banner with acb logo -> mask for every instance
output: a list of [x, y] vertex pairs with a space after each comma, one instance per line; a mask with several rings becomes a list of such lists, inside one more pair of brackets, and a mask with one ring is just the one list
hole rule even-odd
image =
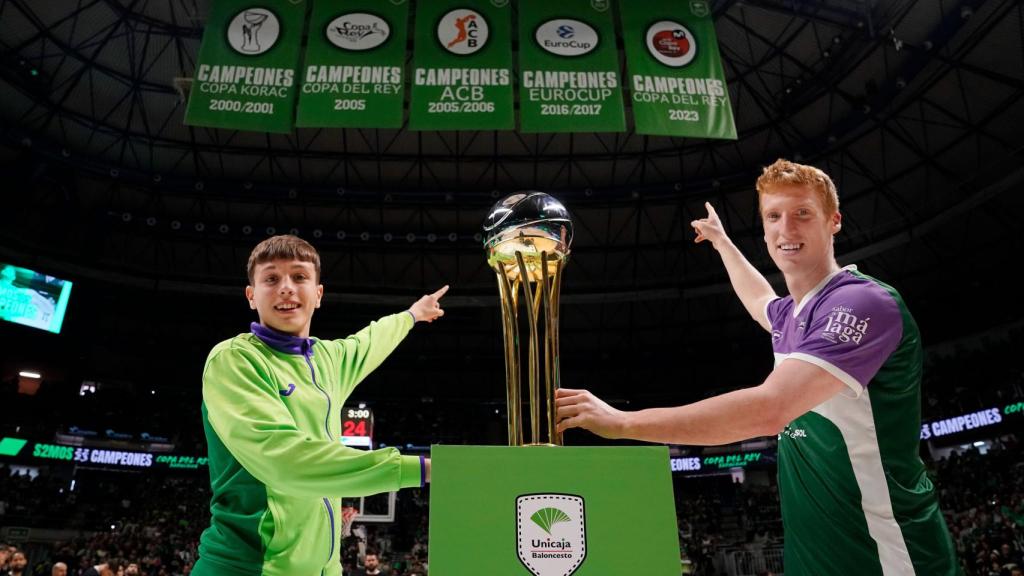
[[418, 0], [416, 10], [414, 57], [410, 101], [409, 130], [514, 130], [513, 90], [511, 36], [511, 8], [508, 0]]

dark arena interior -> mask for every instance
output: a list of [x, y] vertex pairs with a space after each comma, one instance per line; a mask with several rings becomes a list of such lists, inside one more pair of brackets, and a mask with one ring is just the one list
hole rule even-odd
[[[205, 125], [185, 118], [190, 99], [199, 96], [200, 49], [211, 12], [239, 0], [0, 0], [0, 319], [0, 367], [0, 574], [197, 575], [201, 536], [211, 525], [211, 474], [220, 469], [204, 422], [204, 367], [214, 345], [248, 331], [260, 319], [246, 300], [247, 262], [255, 245], [272, 235], [297, 235], [319, 250], [323, 298], [311, 334], [326, 340], [343, 338], [447, 285], [443, 318], [417, 324], [388, 358], [326, 416], [331, 442], [308, 437], [350, 455], [371, 448], [430, 458], [440, 447], [505, 446], [510, 452], [570, 449], [509, 446], [506, 348], [499, 284], [488, 260], [484, 222], [500, 200], [521, 191], [544, 191], [571, 213], [573, 235], [557, 303], [559, 386], [589, 390], [619, 411], [685, 405], [762, 385], [774, 368], [772, 340], [745, 309], [712, 242], [697, 242], [692, 221], [707, 218], [709, 201], [733, 243], [781, 297], [789, 293], [754, 186], [763, 169], [780, 158], [823, 170], [837, 187], [843, 224], [834, 237], [834, 260], [898, 289], [920, 330], [923, 373], [899, 422], [920, 429], [921, 486], [933, 486], [957, 563], [952, 575], [1013, 576], [1024, 575], [1024, 367], [1024, 315], [1016, 269], [1024, 245], [1024, 4], [1010, 0], [678, 0], [678, 11], [705, 9], [715, 33], [737, 137], [670, 136], [638, 132], [638, 85], [629, 82], [629, 41], [621, 37], [625, 13], [649, 0], [610, 2], [616, 36], [604, 45], [623, 81], [624, 130], [560, 131], [431, 127], [409, 99], [421, 44], [416, 14], [448, 0], [410, 0], [405, 48], [397, 47], [405, 76], [401, 128], [298, 126], [281, 131]], [[450, 474], [436, 461], [432, 482], [373, 495], [334, 496], [329, 564], [348, 574], [432, 575], [467, 574], [682, 574], [739, 576], [877, 573], [870, 570], [817, 571], [789, 560], [799, 526], [783, 525], [784, 434], [773, 431], [726, 443], [608, 439], [574, 428], [561, 438], [568, 447], [666, 448], [663, 476], [674, 501], [671, 570], [646, 568], [647, 551], [625, 535], [639, 526], [599, 518], [600, 504], [590, 498], [589, 555], [578, 568], [546, 572], [519, 561], [510, 534], [507, 572], [437, 569], [442, 519], [432, 504]], [[508, 38], [518, 96], [506, 103], [526, 122], [526, 95], [517, 71], [531, 64], [521, 35]], [[523, 25], [527, 0], [468, 0], [463, 4], [512, 9], [511, 23]], [[601, 569], [602, 554], [635, 559], [637, 570]], [[59, 322], [17, 322], [18, 316], [48, 306]], [[729, 414], [736, 430], [762, 416], [753, 407]], [[640, 506], [642, 494], [613, 494], [623, 514]], [[933, 574], [908, 565], [884, 574]], [[297, 54], [317, 36], [309, 30], [297, 40]], [[307, 464], [277, 471], [286, 483]], [[872, 486], [894, 483], [887, 465]], [[252, 408], [242, 400], [225, 408], [244, 415]], [[273, 510], [256, 519], [271, 534]], [[234, 472], [247, 476], [249, 460], [239, 457]], [[311, 14], [324, 0], [298, 0]], [[247, 24], [245, 41], [255, 44], [258, 28]]]

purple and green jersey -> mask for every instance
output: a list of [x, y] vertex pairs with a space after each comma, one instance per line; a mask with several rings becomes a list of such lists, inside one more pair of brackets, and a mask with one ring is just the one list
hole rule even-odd
[[791, 296], [770, 301], [766, 306], [776, 364], [797, 359], [820, 367], [844, 383], [847, 389], [791, 422], [779, 436], [779, 482], [785, 538], [784, 560], [786, 576], [846, 574], [892, 576], [915, 575], [941, 576], [959, 574], [953, 543], [938, 504], [937, 492], [919, 456], [920, 403], [923, 354], [918, 327], [897, 291], [849, 266], [826, 278], [797, 304]]
[[352, 390], [394, 350], [413, 326], [412, 314], [404, 312], [384, 317], [348, 338], [330, 341], [289, 336], [254, 323], [251, 331], [220, 343], [210, 352], [203, 374], [203, 417], [208, 449], [211, 490], [211, 526], [201, 534], [198, 560], [192, 576], [340, 576], [341, 498], [362, 496], [423, 485], [424, 463], [422, 457], [404, 456], [392, 448], [366, 452], [341, 445], [340, 410]]

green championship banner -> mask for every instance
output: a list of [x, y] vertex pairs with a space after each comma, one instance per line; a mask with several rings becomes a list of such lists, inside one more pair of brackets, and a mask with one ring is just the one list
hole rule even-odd
[[520, 128], [522, 132], [612, 132], [625, 130], [621, 83], [612, 10], [610, 0], [562, 0], [558, 2], [547, 0], [520, 0], [519, 5]]
[[406, 49], [408, 10], [409, 2], [405, 0], [315, 0], [309, 24], [308, 42], [302, 74], [296, 127], [315, 127], [400, 128], [403, 120], [403, 73]]
[[708, 0], [647, 0], [642, 2], [624, 2], [621, 6], [623, 37], [629, 72], [628, 85], [630, 89], [636, 132], [642, 134], [689, 137], [737, 139], [736, 131]]
[[298, 66], [307, 4], [304, 0], [279, 0], [259, 3], [254, 0], [215, 0], [207, 21], [185, 117], [185, 124], [222, 128], [269, 132], [287, 132], [291, 130], [297, 85], [296, 70]]
[[495, 446], [438, 446], [432, 446], [429, 533], [430, 573], [448, 576], [571, 576], [647, 575], [676, 576], [680, 574], [679, 545], [673, 493], [666, 446], [613, 447]]
[[508, 0], [418, 0], [416, 10], [414, 61], [410, 103], [409, 130], [514, 130], [511, 35], [511, 9]]

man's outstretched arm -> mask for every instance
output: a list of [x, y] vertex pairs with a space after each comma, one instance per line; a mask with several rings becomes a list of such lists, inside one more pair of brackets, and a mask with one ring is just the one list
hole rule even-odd
[[585, 390], [560, 389], [556, 393], [558, 432], [577, 426], [607, 438], [624, 438], [661, 443], [691, 445], [714, 445], [727, 444], [756, 437], [776, 435], [791, 421], [848, 387], [844, 383], [818, 366], [797, 359], [789, 359], [780, 364], [761, 385], [724, 394], [679, 407], [649, 409], [633, 412], [619, 411]]

